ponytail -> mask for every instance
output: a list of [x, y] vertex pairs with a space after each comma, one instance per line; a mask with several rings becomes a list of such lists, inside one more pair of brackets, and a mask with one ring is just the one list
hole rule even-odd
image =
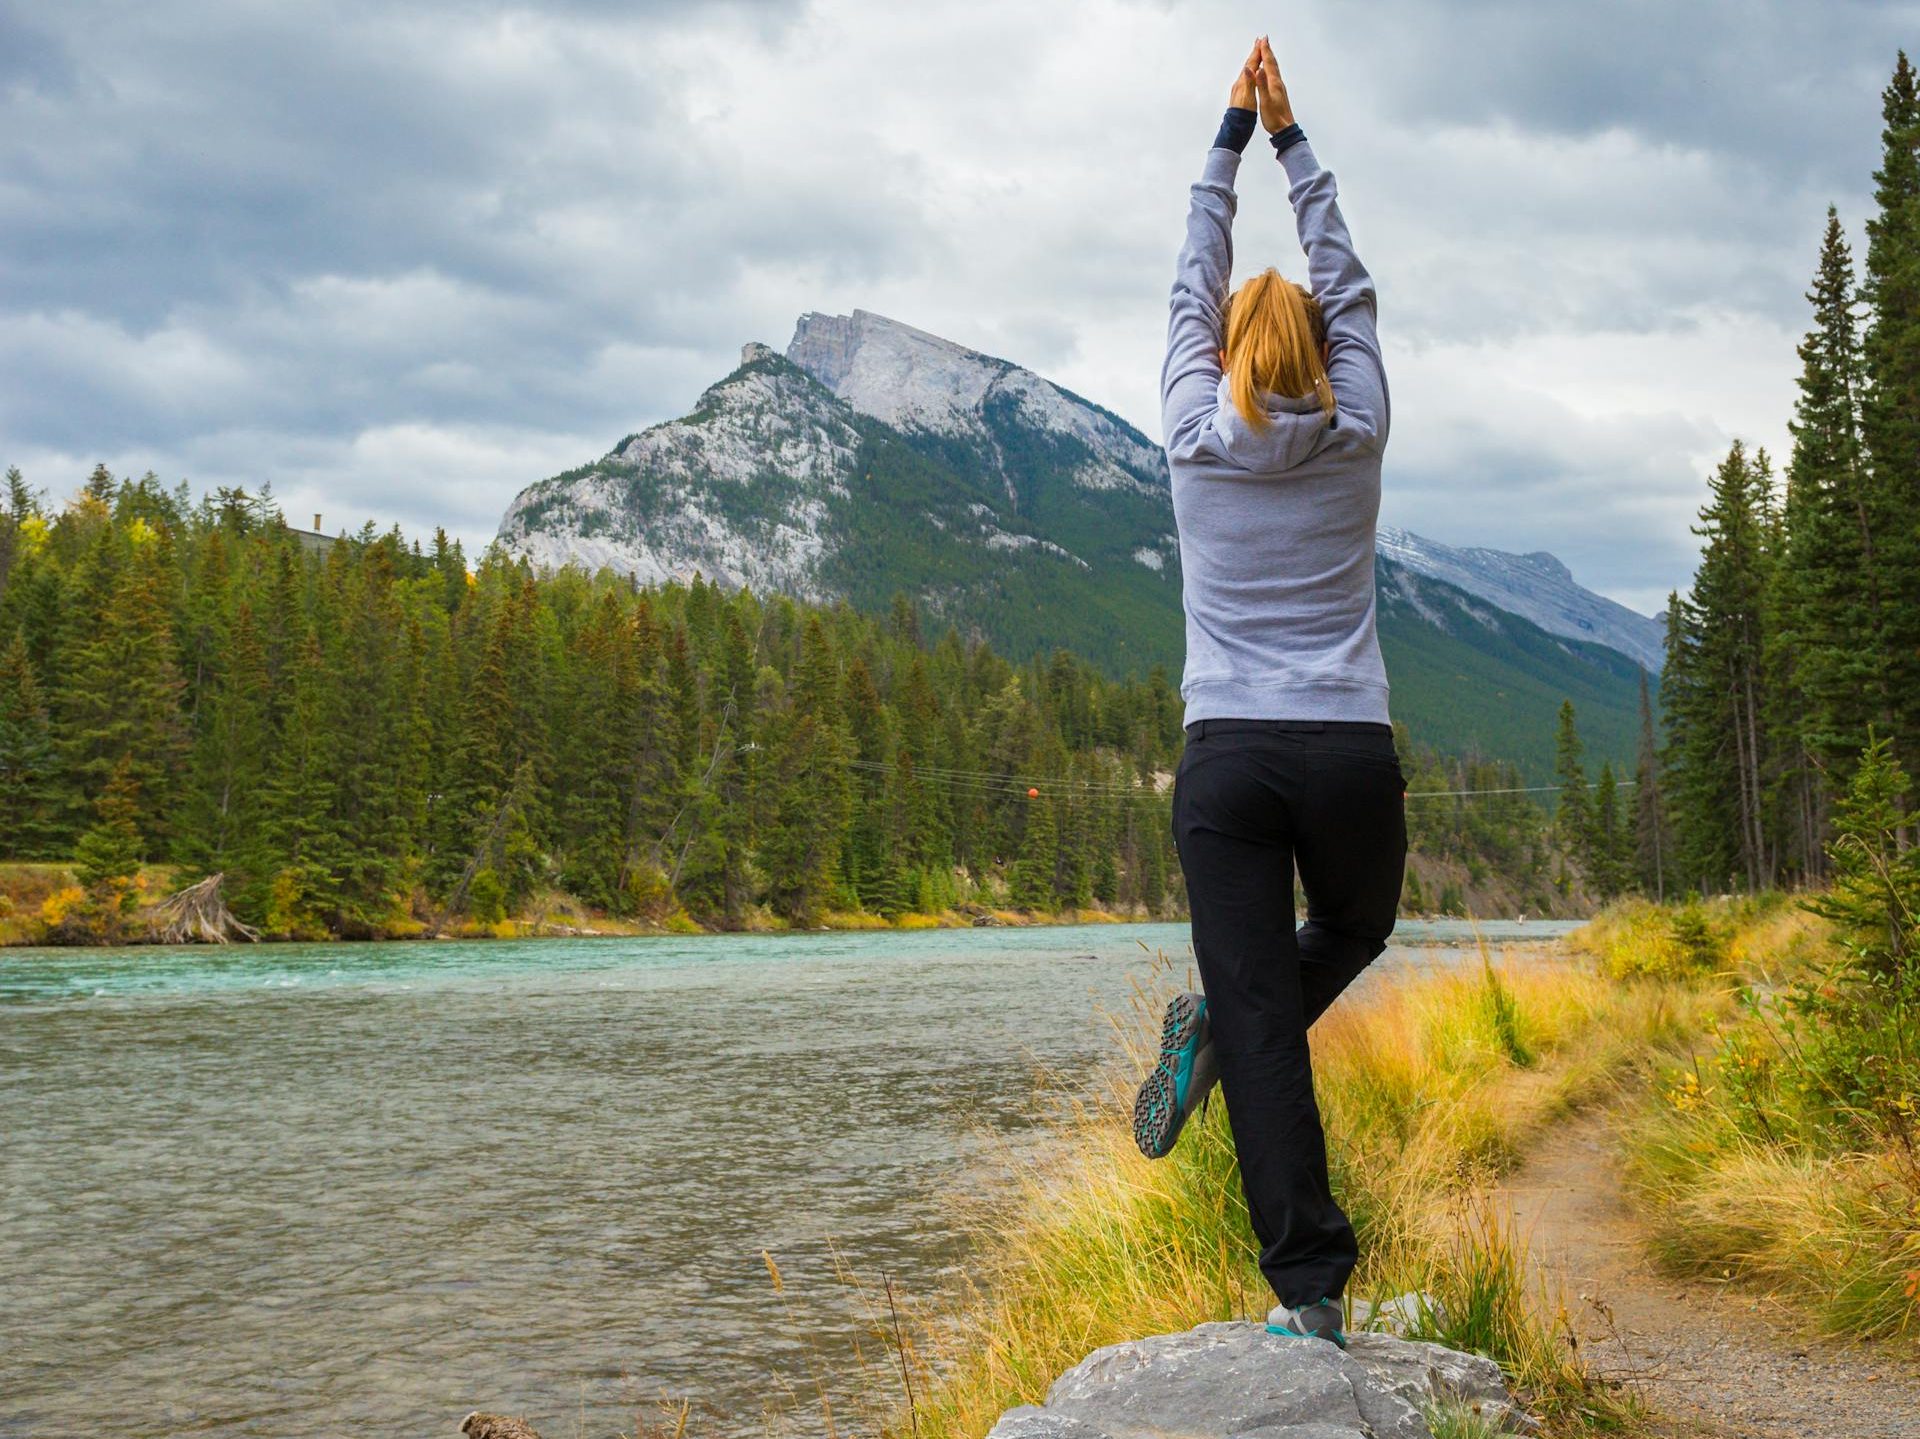
[[1225, 352], [1230, 395], [1236, 409], [1253, 429], [1265, 429], [1270, 421], [1260, 398], [1262, 391], [1295, 398], [1314, 395], [1329, 418], [1335, 413], [1335, 401], [1322, 354], [1326, 333], [1319, 301], [1302, 287], [1285, 279], [1277, 270], [1270, 268], [1248, 280], [1229, 298], [1225, 320]]

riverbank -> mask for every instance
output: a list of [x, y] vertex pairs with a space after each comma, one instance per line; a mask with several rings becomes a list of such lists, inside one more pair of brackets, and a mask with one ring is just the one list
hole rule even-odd
[[[1778, 897], [1669, 906], [1625, 903], [1553, 949], [1485, 955], [1479, 975], [1429, 975], [1336, 1007], [1313, 1035], [1317, 1091], [1331, 1138], [1335, 1183], [1359, 1233], [1363, 1258], [1347, 1296], [1369, 1302], [1417, 1290], [1439, 1300], [1414, 1333], [1495, 1359], [1550, 1435], [1789, 1433], [1791, 1423], [1719, 1430], [1640, 1356], [1621, 1364], [1620, 1316], [1689, 1333], [1672, 1351], [1712, 1365], [1728, 1414], [1799, 1416], [1801, 1434], [1891, 1435], [1916, 1376], [1911, 1338], [1920, 1328], [1920, 1179], [1909, 1127], [1915, 1096], [1895, 1085], [1874, 1131], [1849, 1109], [1850, 1139], [1811, 1115], [1833, 1099], [1794, 1070], [1841, 1043], [1874, 1075], [1907, 1059], [1914, 1033], [1820, 1031], [1785, 996], [1833, 997], [1842, 949], [1833, 928], [1793, 899]], [[1167, 1161], [1144, 1162], [1128, 1140], [1128, 1108], [1165, 993], [1180, 986], [1170, 969], [1138, 997], [1132, 1060], [1058, 1135], [1059, 1163], [975, 1215], [980, 1254], [956, 1298], [918, 1310], [919, 1339], [899, 1341], [869, 1377], [892, 1434], [972, 1439], [1012, 1405], [1039, 1402], [1054, 1377], [1100, 1346], [1216, 1320], [1259, 1316], [1269, 1299], [1256, 1269], [1222, 1104], [1193, 1120]], [[1769, 1348], [1686, 1287], [1704, 1283], [1768, 1307], [1793, 1343]], [[1587, 1206], [1545, 1236], [1578, 1234], [1587, 1248], [1535, 1241], [1546, 1196], [1573, 1193]], [[1837, 1336], [1840, 1347], [1809, 1361], [1810, 1328]], [[1716, 1346], [1749, 1344], [1753, 1354], [1714, 1362]], [[1777, 1376], [1803, 1371], [1809, 1381], [1788, 1395]], [[1603, 1241], [1619, 1252], [1610, 1267], [1592, 1252]]]
[[[725, 930], [703, 925], [680, 910], [658, 920], [627, 918], [596, 910], [558, 891], [548, 891], [518, 913], [492, 923], [461, 916], [436, 917], [423, 905], [363, 934], [333, 935], [262, 933], [256, 943], [333, 941], [464, 940], [558, 938], [619, 938], [717, 933], [767, 934], [793, 932], [898, 931], [1179, 921], [1182, 913], [1155, 914], [1094, 907], [1048, 911], [966, 903], [931, 912], [906, 912], [891, 917], [862, 911], [827, 911], [811, 926], [794, 925], [760, 905], [749, 911], [738, 928]], [[67, 912], [83, 894], [71, 867], [54, 863], [0, 862], [0, 947], [76, 943], [74, 938], [53, 938]], [[147, 901], [126, 918], [121, 934], [100, 933], [87, 942], [101, 944], [158, 943], [149, 921], [157, 902], [182, 882], [175, 866], [144, 866], [132, 886]]]
[[[1116, 908], [1021, 909], [993, 903], [967, 902], [929, 912], [909, 911], [890, 916], [861, 911], [827, 910], [812, 926], [794, 925], [764, 906], [752, 907], [737, 928], [724, 930], [701, 924], [680, 909], [658, 920], [627, 918], [596, 910], [559, 891], [547, 891], [519, 913], [492, 923], [461, 916], [436, 917], [425, 905], [360, 934], [260, 933], [256, 943], [333, 941], [464, 940], [562, 938], [621, 938], [718, 933], [771, 934], [775, 933], [879, 931], [1185, 922], [1182, 908], [1154, 914], [1142, 907]], [[158, 902], [184, 881], [175, 866], [143, 866], [132, 886], [145, 902], [125, 919], [118, 933], [77, 931], [67, 917], [84, 896], [71, 867], [54, 863], [0, 862], [0, 948], [49, 945], [161, 943], [151, 921]], [[1428, 922], [1464, 918], [1458, 915], [1421, 910], [1402, 914], [1402, 920]], [[1524, 923], [1530, 916], [1516, 912], [1513, 922]], [[1561, 918], [1535, 911], [1532, 919]]]
[[[1559, 1434], [1623, 1432], [1640, 1418], [1636, 1398], [1595, 1380], [1569, 1340], [1568, 1302], [1532, 1269], [1493, 1188], [1551, 1123], [1592, 1103], [1656, 1052], [1677, 1052], [1713, 1001], [1692, 985], [1662, 979], [1626, 986], [1555, 948], [1485, 953], [1473, 971], [1419, 974], [1332, 1011], [1314, 1035], [1317, 1087], [1330, 1136], [1335, 1179], [1364, 1254], [1348, 1295], [1376, 1302], [1419, 1291], [1439, 1301], [1412, 1329], [1416, 1336], [1495, 1358], [1526, 1405]], [[972, 1217], [980, 1253], [956, 1299], [917, 1311], [919, 1338], [894, 1346], [895, 1373], [874, 1367], [874, 1392], [895, 1402], [889, 1430], [926, 1439], [973, 1439], [1011, 1406], [1039, 1402], [1054, 1377], [1100, 1346], [1205, 1322], [1261, 1316], [1270, 1302], [1257, 1269], [1222, 1104], [1190, 1121], [1171, 1157], [1151, 1164], [1133, 1149], [1126, 1120], [1163, 995], [1185, 983], [1169, 963], [1138, 998], [1134, 1054], [1058, 1137], [1059, 1163], [1020, 1179], [1012, 1198], [982, 1205]], [[897, 1365], [903, 1358], [913, 1385], [908, 1407]]]

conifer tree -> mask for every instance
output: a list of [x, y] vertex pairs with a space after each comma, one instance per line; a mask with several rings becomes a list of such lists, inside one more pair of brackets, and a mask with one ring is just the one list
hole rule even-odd
[[1038, 797], [1028, 797], [1018, 857], [1009, 874], [1009, 894], [1013, 904], [1023, 909], [1051, 910], [1059, 903], [1053, 886], [1057, 852], [1057, 818], [1054, 800], [1050, 792], [1043, 789]]
[[57, 791], [56, 759], [48, 713], [42, 700], [23, 632], [18, 630], [0, 654], [0, 859], [50, 859], [58, 854]]
[[335, 814], [335, 747], [340, 737], [328, 722], [326, 665], [319, 636], [309, 629], [294, 665], [285, 724], [266, 780], [258, 861], [251, 867], [258, 880], [241, 899], [274, 933], [318, 939], [332, 930], [339, 915], [342, 879], [346, 866]]
[[[169, 556], [160, 537], [144, 520], [136, 519], [125, 529], [124, 548], [100, 573], [111, 578], [110, 596], [102, 611], [87, 617], [63, 675], [59, 732], [76, 792], [96, 796], [123, 759], [129, 767], [139, 804], [138, 823], [143, 834], [163, 850], [171, 838], [173, 799], [186, 745], [186, 730], [180, 707], [184, 685], [176, 667], [169, 597]], [[104, 549], [119, 551], [121, 546], [105, 531]]]
[[1589, 877], [1598, 896], [1604, 900], [1616, 898], [1627, 889], [1631, 875], [1631, 838], [1621, 806], [1616, 776], [1610, 761], [1604, 761], [1594, 787], [1589, 836]]
[[30, 518], [39, 514], [36, 498], [17, 466], [10, 466], [6, 474], [6, 515], [13, 525], [22, 526]]
[[1843, 784], [1871, 723], [1886, 728], [1892, 717], [1886, 667], [1881, 659], [1885, 643], [1885, 604], [1877, 568], [1868, 561], [1874, 546], [1872, 503], [1860, 432], [1861, 362], [1852, 258], [1836, 211], [1830, 206], [1819, 261], [1808, 299], [1814, 310], [1814, 324], [1799, 347], [1802, 368], [1791, 431], [1795, 442], [1787, 475], [1786, 534], [1780, 582], [1784, 647], [1792, 656], [1804, 701], [1794, 730], [1802, 745]]
[[1771, 482], [1764, 451], [1752, 459], [1737, 440], [1713, 476], [1696, 531], [1705, 543], [1690, 595], [1676, 599], [1670, 614], [1668, 662], [1663, 684], [1670, 739], [1669, 767], [1684, 776], [1672, 797], [1683, 864], [1706, 885], [1738, 882], [1754, 890], [1774, 883], [1778, 840], [1770, 821], [1768, 794], [1779, 745], [1767, 722], [1768, 671], [1765, 620], [1775, 564]]
[[123, 757], [115, 766], [95, 803], [96, 821], [81, 837], [75, 849], [75, 874], [88, 893], [90, 904], [106, 925], [108, 938], [116, 937], [119, 918], [132, 912], [138, 900], [136, 881], [143, 858], [143, 843], [136, 823], [139, 808], [134, 767], [130, 759]]
[[1863, 294], [1872, 318], [1862, 346], [1866, 384], [1862, 408], [1862, 428], [1871, 470], [1865, 513], [1864, 564], [1881, 604], [1882, 635], [1870, 646], [1885, 669], [1886, 689], [1893, 711], [1889, 744], [1897, 762], [1911, 770], [1920, 754], [1920, 605], [1913, 601], [1920, 592], [1920, 84], [1904, 50], [1883, 96], [1883, 160], [1875, 175], [1876, 213], [1867, 220], [1868, 248]]
[[273, 706], [265, 654], [250, 604], [241, 601], [228, 628], [221, 673], [202, 720], [191, 760], [191, 776], [179, 853], [184, 862], [203, 873], [228, 872], [233, 876], [230, 893], [261, 876], [244, 874], [249, 856], [257, 859], [262, 805], [274, 733]]
[[1664, 790], [1647, 674], [1643, 669], [1640, 674], [1639, 697], [1640, 730], [1636, 772], [1633, 830], [1636, 875], [1641, 889], [1663, 903], [1666, 897], [1672, 844], [1665, 809]]
[[1559, 785], [1557, 824], [1563, 849], [1586, 872], [1591, 874], [1593, 852], [1591, 802], [1583, 761], [1584, 746], [1578, 734], [1575, 709], [1570, 699], [1564, 699], [1559, 712], [1556, 740], [1556, 778]]
[[818, 615], [808, 615], [802, 631], [801, 657], [793, 678], [791, 707], [783, 740], [776, 745], [770, 782], [774, 787], [773, 814], [760, 853], [774, 910], [797, 923], [812, 923], [834, 895], [842, 877], [841, 853], [851, 802], [848, 763], [851, 747], [839, 721], [840, 680], [837, 665]]
[[750, 869], [758, 748], [756, 738], [758, 721], [757, 680], [753, 643], [748, 630], [749, 597], [744, 593], [721, 611], [715, 694], [719, 706], [717, 720], [721, 733], [714, 789], [718, 811], [713, 825], [720, 854], [720, 907], [723, 921], [730, 926], [741, 923], [752, 900]]

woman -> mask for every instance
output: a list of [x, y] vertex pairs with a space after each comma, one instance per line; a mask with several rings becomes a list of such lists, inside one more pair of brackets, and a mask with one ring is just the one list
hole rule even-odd
[[[1405, 856], [1403, 781], [1388, 720], [1388, 687], [1375, 631], [1374, 538], [1389, 412], [1370, 277], [1357, 259], [1338, 207], [1333, 175], [1321, 168], [1296, 122], [1270, 45], [1260, 39], [1233, 85], [1227, 113], [1192, 192], [1186, 242], [1178, 261], [1162, 384], [1163, 418], [1184, 579], [1188, 653], [1182, 687], [1188, 740], [1174, 782], [1173, 829], [1190, 901], [1195, 952], [1204, 995], [1180, 995], [1168, 1009], [1160, 1059], [1136, 1106], [1136, 1138], [1150, 1158], [1166, 1154], [1218, 1071], [1263, 1271], [1278, 1298], [1269, 1329], [1343, 1344], [1341, 1295], [1358, 1257], [1353, 1229], [1332, 1196], [1309, 1059], [1307, 1028], [1383, 948], [1395, 920]], [[1287, 179], [1312, 290], [1304, 290], [1268, 268], [1228, 295], [1236, 175], [1257, 109]], [[1307, 921], [1295, 932], [1295, 868], [1306, 897]]]

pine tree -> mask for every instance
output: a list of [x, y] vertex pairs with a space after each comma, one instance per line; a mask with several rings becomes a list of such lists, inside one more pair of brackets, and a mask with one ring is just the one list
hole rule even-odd
[[1018, 858], [1009, 873], [1009, 897], [1016, 907], [1033, 910], [1051, 910], [1057, 906], [1054, 878], [1058, 841], [1056, 808], [1050, 791], [1043, 790], [1039, 795], [1028, 798]]
[[39, 513], [36, 497], [17, 467], [9, 467], [6, 473], [6, 517], [16, 526], [23, 526], [27, 520]]
[[1571, 700], [1565, 698], [1559, 712], [1556, 745], [1556, 778], [1559, 785], [1557, 824], [1562, 848], [1588, 876], [1592, 877], [1594, 851], [1590, 794], [1582, 760], [1584, 747], [1578, 735], [1575, 710]]
[[1862, 429], [1871, 467], [1864, 512], [1863, 567], [1881, 605], [1881, 631], [1869, 645], [1884, 670], [1886, 690], [1893, 713], [1889, 744], [1897, 762], [1910, 770], [1920, 758], [1920, 606], [1912, 598], [1920, 593], [1920, 84], [1904, 50], [1883, 96], [1883, 158], [1876, 175], [1876, 213], [1867, 221], [1868, 248], [1864, 294], [1872, 319], [1862, 347], [1866, 385], [1862, 407]]
[[1640, 671], [1639, 700], [1640, 731], [1637, 761], [1633, 828], [1634, 866], [1640, 888], [1663, 903], [1666, 899], [1668, 870], [1671, 860], [1671, 844], [1647, 673]]
[[1590, 820], [1589, 876], [1598, 896], [1604, 900], [1614, 899], [1624, 892], [1630, 880], [1630, 839], [1620, 804], [1617, 781], [1611, 762], [1604, 761], [1595, 785]]
[[59, 839], [56, 759], [48, 713], [42, 700], [23, 632], [17, 631], [0, 656], [0, 859], [46, 859], [58, 854]]
[[228, 628], [221, 673], [195, 741], [179, 856], [191, 867], [203, 873], [229, 872], [229, 894], [263, 877], [245, 873], [247, 858], [260, 844], [260, 814], [274, 733], [272, 696], [265, 653], [250, 604], [241, 601]]
[[1809, 904], [1814, 911], [1835, 922], [1852, 975], [1881, 992], [1880, 998], [1910, 1008], [1920, 1002], [1920, 846], [1904, 844], [1899, 833], [1908, 813], [1910, 782], [1883, 736], [1871, 735], [1848, 791], [1838, 806], [1832, 856], [1834, 882], [1831, 890]]
[[776, 745], [770, 782], [774, 788], [774, 810], [760, 853], [774, 910], [796, 923], [813, 923], [835, 893], [842, 876], [841, 855], [852, 800], [848, 766], [851, 746], [839, 722], [839, 670], [818, 615], [809, 615], [803, 627], [801, 657], [793, 678], [791, 708], [784, 738]]
[[1765, 453], [1751, 458], [1737, 440], [1712, 478], [1696, 532], [1705, 542], [1690, 595], [1675, 599], [1669, 619], [1668, 662], [1663, 684], [1670, 739], [1668, 767], [1682, 778], [1672, 797], [1682, 863], [1706, 885], [1736, 879], [1752, 890], [1770, 886], [1775, 878], [1779, 843], [1767, 796], [1778, 764], [1778, 737], [1769, 729], [1766, 618], [1776, 559], [1773, 549], [1778, 529]]
[[137, 879], [143, 856], [143, 843], [137, 826], [138, 786], [131, 760], [123, 758], [116, 764], [96, 802], [96, 823], [82, 835], [75, 851], [75, 871], [94, 909], [108, 925], [108, 937], [113, 937], [117, 918], [131, 912], [138, 903]]
[[1799, 687], [1805, 697], [1796, 731], [1801, 744], [1843, 783], [1872, 723], [1886, 727], [1892, 718], [1884, 656], [1885, 605], [1877, 569], [1868, 562], [1874, 546], [1871, 496], [1860, 431], [1861, 361], [1852, 258], [1836, 211], [1830, 207], [1816, 275], [1807, 296], [1815, 314], [1813, 326], [1799, 347], [1802, 370], [1791, 429], [1795, 443], [1787, 474], [1786, 537], [1781, 573], [1783, 644], [1793, 657]]
[[127, 527], [123, 543], [106, 532], [103, 545], [117, 555], [100, 573], [111, 581], [111, 593], [101, 609], [79, 621], [85, 628], [69, 658], [57, 706], [60, 739], [76, 791], [96, 795], [123, 760], [130, 768], [139, 805], [138, 824], [144, 836], [164, 853], [171, 838], [174, 798], [188, 736], [180, 706], [184, 685], [176, 666], [169, 599], [171, 556], [162, 536], [137, 518]]
[[335, 813], [335, 746], [340, 737], [328, 722], [326, 668], [319, 636], [310, 630], [295, 661], [285, 725], [266, 781], [258, 862], [251, 867], [260, 879], [255, 891], [243, 897], [274, 933], [317, 939], [332, 931], [339, 914], [342, 875], [346, 866]]
[[[405, 630], [395, 592], [396, 547], [390, 538], [365, 547], [343, 571], [331, 599], [315, 611], [325, 629], [327, 725], [337, 738], [332, 748], [333, 831], [338, 847], [334, 925], [359, 936], [377, 933], [398, 908], [403, 872], [402, 857], [412, 851], [414, 838], [404, 797], [420, 783], [408, 741], [411, 680], [395, 662]], [[346, 546], [335, 546], [328, 558], [347, 555]]]

